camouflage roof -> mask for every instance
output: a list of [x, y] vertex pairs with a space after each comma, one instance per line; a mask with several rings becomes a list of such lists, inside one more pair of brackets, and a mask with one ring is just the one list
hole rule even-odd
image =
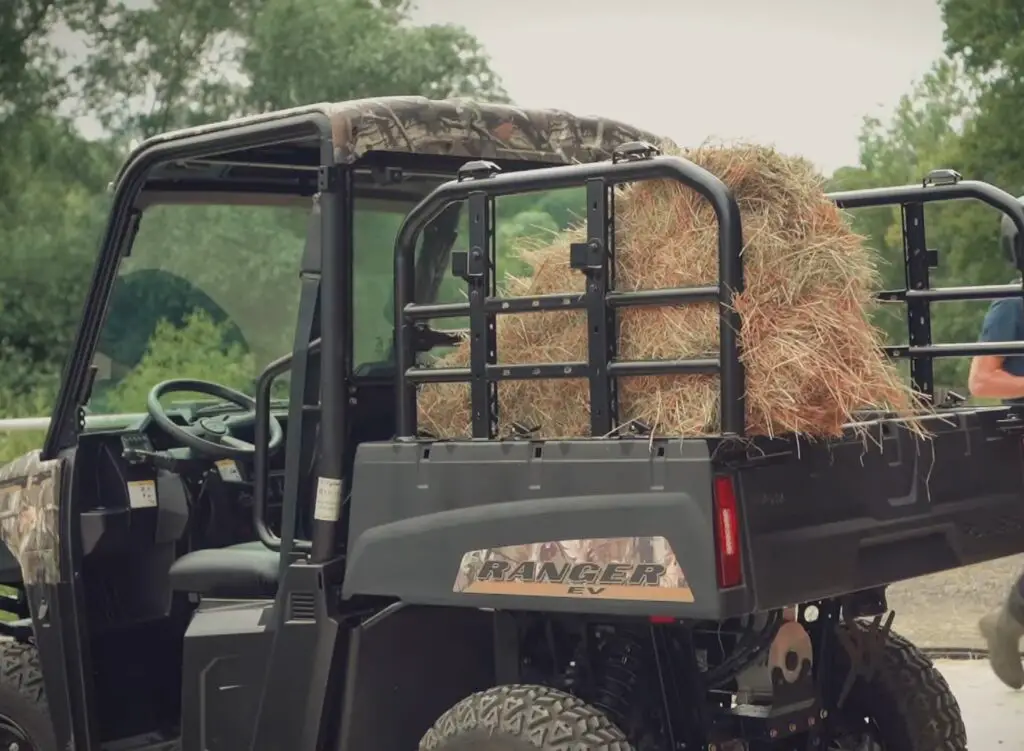
[[420, 97], [393, 97], [360, 100], [328, 106], [338, 161], [350, 162], [371, 151], [381, 151], [459, 156], [463, 157], [537, 161], [558, 164], [599, 161], [610, 157], [614, 148], [623, 143], [638, 140], [657, 142], [664, 140], [653, 134], [625, 123], [598, 117], [579, 117], [561, 110], [532, 110], [509, 105], [480, 103], [468, 100], [430, 100]]
[[613, 149], [620, 144], [636, 140], [665, 143], [665, 139], [625, 123], [595, 116], [580, 117], [561, 110], [526, 109], [510, 105], [483, 103], [465, 99], [431, 100], [421, 97], [381, 97], [337, 103], [322, 103], [194, 127], [154, 136], [136, 148], [126, 164], [150, 146], [197, 135], [229, 131], [237, 127], [313, 113], [325, 113], [330, 120], [336, 160], [349, 164], [371, 151], [379, 151], [543, 162], [557, 164], [598, 161], [609, 158]]

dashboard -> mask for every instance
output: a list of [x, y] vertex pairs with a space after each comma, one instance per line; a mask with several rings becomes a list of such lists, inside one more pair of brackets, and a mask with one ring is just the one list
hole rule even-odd
[[[75, 474], [75, 498], [80, 520], [83, 556], [102, 556], [173, 543], [201, 532], [200, 523], [208, 527], [211, 513], [238, 529], [221, 531], [228, 541], [210, 540], [201, 545], [231, 544], [231, 538], [241, 536], [247, 540], [246, 523], [251, 524], [253, 496], [253, 464], [251, 460], [207, 458], [184, 450], [146, 414], [125, 416], [121, 426], [92, 429], [89, 425], [80, 437]], [[279, 449], [270, 456], [266, 514], [272, 528], [278, 529], [283, 492], [284, 451]], [[194, 407], [167, 409], [168, 416], [181, 428], [190, 425], [198, 414]], [[274, 410], [274, 415], [285, 429], [287, 417], [286, 410]], [[239, 437], [251, 441], [252, 435]]]

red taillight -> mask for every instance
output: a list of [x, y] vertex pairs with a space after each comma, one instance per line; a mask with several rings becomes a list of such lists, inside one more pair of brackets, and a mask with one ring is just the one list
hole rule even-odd
[[714, 478], [714, 500], [717, 555], [718, 583], [720, 588], [729, 588], [742, 584], [742, 568], [737, 501], [733, 480], [731, 476], [721, 475]]
[[675, 623], [677, 619], [672, 616], [650, 616], [649, 621], [651, 624], [658, 625], [662, 625]]

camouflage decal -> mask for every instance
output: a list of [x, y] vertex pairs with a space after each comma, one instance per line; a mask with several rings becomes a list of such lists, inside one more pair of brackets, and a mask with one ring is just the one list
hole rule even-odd
[[633, 537], [555, 541], [478, 550], [465, 553], [453, 588], [455, 592], [517, 596], [563, 597], [643, 601], [694, 602], [694, 597], [668, 541], [663, 537]]
[[59, 564], [57, 497], [61, 479], [61, 460], [42, 461], [38, 449], [0, 468], [0, 536], [19, 564], [25, 584], [57, 583], [60, 577]]
[[655, 135], [621, 122], [595, 117], [577, 117], [561, 110], [529, 110], [509, 105], [483, 103], [462, 99], [435, 101], [420, 97], [390, 97], [354, 101], [332, 106], [330, 112], [336, 160], [343, 163], [352, 162], [371, 150], [493, 159], [523, 160], [563, 164], [594, 162], [610, 158], [614, 149], [624, 143], [640, 140], [667, 145], [666, 141]]

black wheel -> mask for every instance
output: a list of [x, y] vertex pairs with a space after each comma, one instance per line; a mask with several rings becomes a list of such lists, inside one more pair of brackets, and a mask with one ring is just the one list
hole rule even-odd
[[[870, 683], [858, 677], [839, 715], [827, 722], [832, 738], [824, 747], [830, 751], [967, 751], [966, 731], [957, 702], [948, 684], [929, 659], [906, 639], [890, 632], [881, 657], [881, 662]], [[836, 696], [849, 668], [849, 662], [845, 653], [839, 648], [834, 671]], [[866, 629], [866, 624], [855, 623], [844, 627]]]
[[13, 642], [0, 643], [0, 751], [57, 751], [57, 745], [43, 686], [42, 672], [39, 665], [38, 654], [34, 647]]
[[623, 733], [603, 713], [569, 694], [551, 688], [529, 685], [505, 685], [471, 695], [446, 712], [423, 737], [419, 745], [420, 751], [449, 751], [474, 749], [480, 751], [625, 751], [633, 751]]

